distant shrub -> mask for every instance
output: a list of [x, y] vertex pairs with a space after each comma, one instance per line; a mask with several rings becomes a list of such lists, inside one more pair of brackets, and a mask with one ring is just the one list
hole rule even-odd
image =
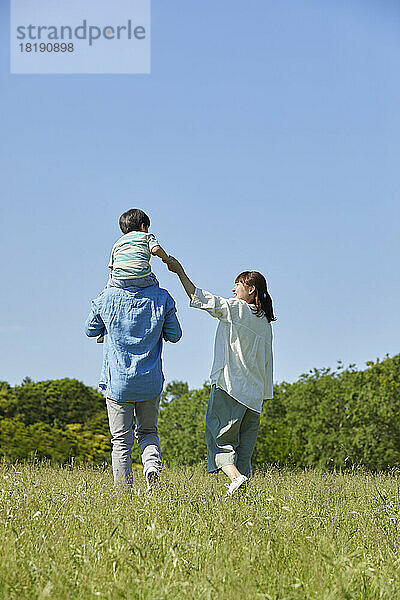
[[[316, 466], [326, 469], [345, 469], [357, 464], [372, 470], [381, 470], [400, 466], [400, 355], [367, 364], [368, 368], [358, 372], [351, 365], [345, 370], [340, 364], [335, 372], [328, 369], [314, 369], [291, 384], [285, 382], [274, 386], [274, 398], [264, 403], [259, 434], [253, 459], [255, 463], [276, 463], [303, 467]], [[110, 461], [110, 438], [104, 398], [100, 393], [76, 380], [66, 379], [52, 381], [34, 382], [26, 378], [21, 386], [12, 387], [6, 382], [0, 382], [0, 454], [11, 460], [22, 459], [34, 453], [39, 457], [64, 462], [72, 456], [95, 463]], [[159, 423], [160, 438], [164, 459], [170, 463], [191, 465], [204, 461], [206, 453], [204, 430], [206, 409], [210, 387], [206, 384], [199, 390], [189, 390], [187, 383], [176, 381], [168, 384], [162, 396]], [[140, 463], [140, 452], [135, 444], [133, 459]]]

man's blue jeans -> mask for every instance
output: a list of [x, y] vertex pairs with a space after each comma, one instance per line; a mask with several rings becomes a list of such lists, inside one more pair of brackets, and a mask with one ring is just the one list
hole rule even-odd
[[112, 465], [115, 484], [124, 483], [132, 484], [132, 468], [131, 451], [134, 441], [134, 434], [138, 441], [145, 475], [152, 470], [161, 471], [161, 453], [157, 426], [159, 410], [160, 396], [155, 399], [135, 402], [116, 402], [110, 398], [106, 398], [109, 424], [111, 434], [112, 452]]

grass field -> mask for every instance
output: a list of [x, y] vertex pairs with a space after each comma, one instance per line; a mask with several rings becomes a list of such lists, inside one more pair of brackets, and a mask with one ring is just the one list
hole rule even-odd
[[400, 599], [400, 541], [399, 537], [400, 503], [398, 475], [374, 475], [360, 472], [346, 475], [271, 469], [256, 472], [245, 496], [223, 501], [225, 476], [208, 476], [202, 467], [163, 470], [163, 489], [156, 493], [147, 493], [141, 470], [136, 470], [132, 491], [113, 489], [110, 469], [93, 469], [89, 467], [55, 468], [45, 464], [2, 465], [0, 469], [1, 494], [0, 541], [0, 595], [1, 599], [177, 599], [182, 598], [232, 600], [249, 598], [275, 600], [316, 599]]

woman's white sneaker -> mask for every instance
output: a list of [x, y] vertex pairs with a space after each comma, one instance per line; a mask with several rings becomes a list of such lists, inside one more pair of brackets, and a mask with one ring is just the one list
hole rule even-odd
[[240, 475], [240, 476], [233, 479], [230, 485], [226, 494], [226, 498], [228, 498], [234, 494], [239, 488], [248, 482], [248, 478], [244, 475]]

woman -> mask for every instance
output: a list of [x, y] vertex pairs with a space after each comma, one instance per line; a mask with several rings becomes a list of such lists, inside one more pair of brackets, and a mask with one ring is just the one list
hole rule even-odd
[[268, 292], [265, 277], [256, 271], [245, 271], [236, 278], [233, 290], [234, 298], [225, 299], [198, 288], [191, 282], [180, 263], [171, 256], [168, 269], [177, 274], [186, 292], [191, 300], [190, 305], [206, 311], [219, 320], [215, 341], [214, 358], [210, 379], [212, 386], [206, 414], [206, 433], [208, 468], [209, 472], [214, 472], [220, 469], [232, 480], [226, 496], [230, 496], [247, 483], [251, 473], [251, 460], [257, 437], [263, 400], [273, 397], [273, 366], [271, 321], [275, 320], [271, 298]]

